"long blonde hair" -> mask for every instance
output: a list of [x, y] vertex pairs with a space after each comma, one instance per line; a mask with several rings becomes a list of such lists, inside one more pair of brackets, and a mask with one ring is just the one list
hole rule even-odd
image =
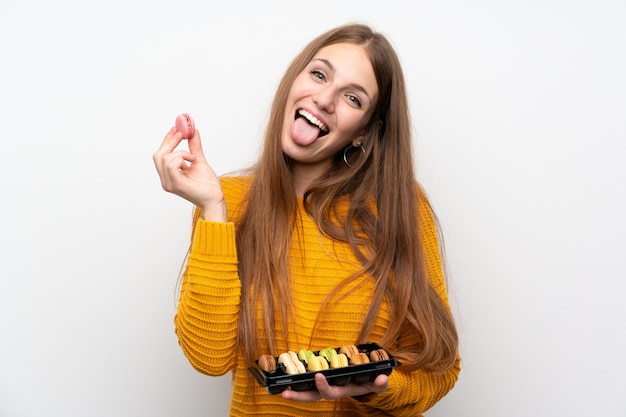
[[[333, 165], [326, 174], [311, 185], [304, 195], [305, 208], [315, 220], [322, 232], [332, 238], [349, 243], [362, 265], [362, 272], [367, 273], [376, 284], [371, 305], [362, 325], [359, 340], [364, 342], [370, 334], [383, 301], [388, 304], [390, 311], [390, 325], [380, 343], [388, 349], [406, 365], [437, 371], [445, 370], [452, 366], [456, 358], [458, 339], [454, 323], [446, 305], [429, 283], [418, 222], [418, 199], [425, 198], [417, 186], [413, 164], [411, 125], [403, 73], [396, 53], [387, 39], [364, 25], [351, 24], [328, 31], [310, 42], [292, 62], [281, 80], [274, 98], [261, 157], [252, 171], [253, 178], [247, 199], [247, 208], [237, 223], [237, 242], [242, 293], [239, 332], [239, 340], [249, 364], [259, 355], [261, 337], [257, 320], [257, 302], [263, 304], [265, 337], [269, 351], [275, 352], [276, 324], [280, 321], [285, 339], [290, 307], [288, 254], [293, 228], [297, 219], [297, 197], [290, 172], [291, 160], [282, 152], [280, 135], [282, 130], [286, 100], [293, 81], [322, 47], [338, 43], [351, 43], [363, 46], [369, 55], [378, 84], [379, 98], [366, 130], [364, 141], [365, 154], [350, 159], [351, 168], [344, 163], [343, 152], [336, 155]], [[338, 225], [335, 210], [340, 200], [349, 202], [348, 212], [342, 215]], [[277, 300], [287, 304], [280, 307]], [[338, 287], [327, 299], [337, 293]]]

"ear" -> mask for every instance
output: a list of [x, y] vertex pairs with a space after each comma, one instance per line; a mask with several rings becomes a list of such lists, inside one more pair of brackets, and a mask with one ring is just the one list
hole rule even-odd
[[352, 146], [355, 147], [361, 147], [364, 142], [364, 135], [360, 135], [352, 141]]

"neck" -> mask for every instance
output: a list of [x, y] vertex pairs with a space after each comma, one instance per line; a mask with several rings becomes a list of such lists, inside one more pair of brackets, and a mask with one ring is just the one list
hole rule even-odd
[[292, 166], [291, 170], [293, 177], [297, 196], [302, 197], [304, 193], [316, 179], [320, 178], [328, 169], [328, 164], [309, 164], [297, 163]]

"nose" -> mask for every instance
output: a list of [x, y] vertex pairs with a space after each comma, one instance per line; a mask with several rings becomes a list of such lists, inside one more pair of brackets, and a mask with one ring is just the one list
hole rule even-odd
[[313, 97], [313, 100], [320, 109], [330, 113], [334, 112], [336, 96], [337, 95], [336, 90], [333, 86], [329, 85], [323, 85], [325, 86], [320, 86], [320, 88]]

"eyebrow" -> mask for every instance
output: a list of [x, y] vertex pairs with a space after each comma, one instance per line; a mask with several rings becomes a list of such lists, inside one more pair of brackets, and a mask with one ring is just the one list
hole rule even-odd
[[[348, 86], [353, 89], [358, 90], [367, 96], [367, 98], [371, 101], [372, 99], [368, 92], [366, 91], [364, 87], [358, 84], [352, 83], [351, 82]], [[316, 58], [311, 61], [311, 62], [316, 61], [320, 61], [327, 65], [334, 73], [335, 69], [332, 64], [329, 60], [322, 58]]]

